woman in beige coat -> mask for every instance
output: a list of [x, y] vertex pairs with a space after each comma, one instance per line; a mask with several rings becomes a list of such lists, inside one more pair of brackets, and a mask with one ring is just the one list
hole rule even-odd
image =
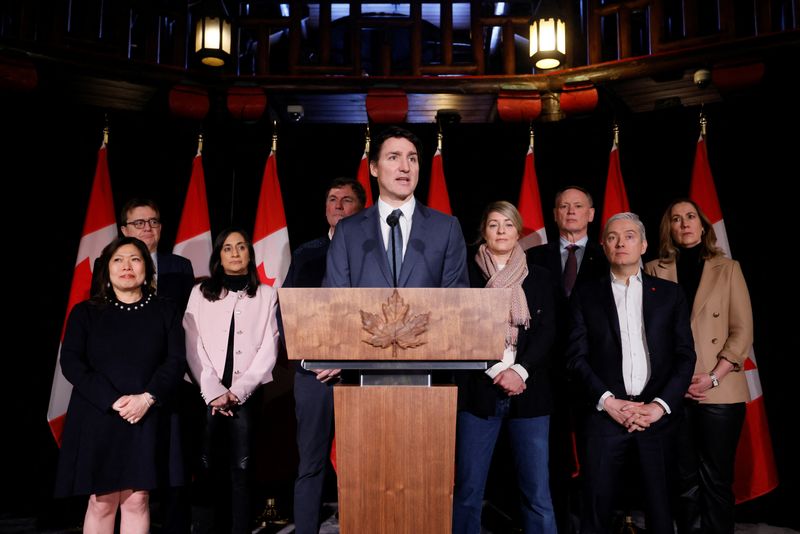
[[702, 532], [725, 534], [734, 532], [734, 497], [732, 489], [736, 449], [745, 414], [745, 403], [750, 399], [743, 366], [753, 340], [752, 310], [748, 291], [739, 263], [723, 256], [723, 252], [716, 246], [716, 236], [710, 221], [692, 200], [681, 199], [673, 202], [663, 215], [660, 226], [660, 258], [646, 264], [645, 271], [652, 275], [679, 283], [684, 290], [691, 307], [691, 323], [697, 357], [695, 372], [685, 398], [686, 418], [679, 430], [680, 498], [676, 515], [679, 533]]

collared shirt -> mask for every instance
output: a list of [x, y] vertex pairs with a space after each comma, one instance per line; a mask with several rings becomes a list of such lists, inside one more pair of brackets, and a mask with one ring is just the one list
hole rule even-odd
[[379, 197], [378, 202], [378, 207], [382, 237], [384, 242], [385, 248], [387, 251], [390, 244], [389, 235], [390, 237], [390, 228], [385, 219], [396, 209], [400, 209], [404, 215], [399, 219], [399, 224], [403, 238], [403, 245], [402, 250], [404, 256], [407, 249], [412, 223], [413, 214], [416, 206], [415, 198], [412, 196], [407, 202], [397, 208], [391, 206]]
[[642, 298], [642, 286], [641, 270], [626, 280], [617, 278], [611, 273], [611, 284], [619, 321], [622, 350], [622, 370], [627, 395], [640, 395], [650, 377], [650, 366], [643, 321]]
[[575, 252], [578, 270], [579, 271], [585, 252], [588, 241], [588, 236], [585, 236], [574, 243], [572, 243], [562, 236], [559, 241], [561, 262], [561, 271], [563, 273], [569, 252], [567, 249], [568, 246], [573, 244], [578, 247]]
[[154, 252], [150, 254], [153, 262], [154, 269], [154, 273], [153, 280], [157, 285], [158, 275], [158, 267], [157, 252]]
[[[615, 302], [620, 330], [620, 334], [622, 353], [622, 371], [625, 388], [628, 395], [637, 396], [641, 394], [650, 378], [650, 363], [643, 317], [643, 289], [641, 268], [635, 275], [625, 279], [616, 278], [611, 272], [611, 287]], [[602, 410], [605, 399], [612, 395], [609, 390], [601, 396], [596, 409]], [[666, 413], [670, 413], [669, 406], [661, 399], [657, 397], [652, 400], [658, 403], [665, 409]]]

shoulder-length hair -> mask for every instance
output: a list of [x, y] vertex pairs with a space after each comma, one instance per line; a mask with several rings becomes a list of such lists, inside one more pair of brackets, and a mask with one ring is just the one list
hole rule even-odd
[[523, 223], [521, 215], [514, 205], [507, 201], [496, 201], [489, 204], [484, 210], [479, 224], [478, 235], [475, 245], [479, 245], [485, 241], [485, 233], [488, 222], [488, 217], [492, 212], [496, 212], [510, 219], [517, 231], [520, 238], [523, 230]]
[[95, 277], [95, 284], [93, 293], [90, 299], [96, 304], [105, 304], [109, 299], [117, 298], [111, 285], [109, 265], [112, 258], [118, 249], [126, 245], [132, 245], [136, 247], [143, 259], [145, 267], [145, 279], [141, 289], [146, 293], [152, 291], [155, 274], [155, 269], [153, 261], [149, 251], [144, 242], [137, 238], [133, 237], [118, 237], [110, 243], [104, 248], [96, 265], [99, 270]]
[[249, 235], [244, 229], [237, 227], [229, 227], [218, 234], [215, 240], [209, 263], [210, 277], [203, 281], [200, 286], [201, 292], [206, 299], [213, 302], [220, 299], [224, 291], [223, 283], [225, 275], [221, 260], [221, 252], [226, 239], [233, 233], [239, 233], [243, 237], [248, 249], [249, 255], [249, 260], [247, 266], [247, 273], [248, 281], [246, 290], [249, 297], [255, 297], [260, 283], [255, 262], [255, 254], [251, 239]]
[[695, 202], [687, 198], [679, 198], [670, 203], [663, 214], [659, 228], [660, 238], [659, 259], [664, 262], [670, 263], [675, 261], [680, 252], [680, 246], [676, 244], [672, 236], [672, 210], [677, 204], [684, 203], [691, 204], [699, 217], [703, 231], [700, 244], [701, 250], [701, 256], [704, 260], [708, 260], [718, 256], [723, 255], [723, 251], [716, 245], [717, 238], [712, 224], [708, 218]]

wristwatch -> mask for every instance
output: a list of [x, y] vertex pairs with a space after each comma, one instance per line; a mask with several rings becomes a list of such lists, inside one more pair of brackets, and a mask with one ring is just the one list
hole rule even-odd
[[712, 388], [717, 388], [720, 384], [719, 380], [716, 374], [712, 371], [712, 372], [708, 373], [712, 383]]

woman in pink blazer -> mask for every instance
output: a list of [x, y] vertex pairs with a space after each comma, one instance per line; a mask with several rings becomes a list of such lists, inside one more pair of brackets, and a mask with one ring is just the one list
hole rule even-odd
[[194, 287], [189, 300], [183, 322], [186, 333], [187, 362], [192, 376], [199, 387], [207, 408], [201, 458], [202, 468], [209, 474], [212, 458], [219, 457], [216, 445], [227, 440], [231, 487], [231, 525], [221, 530], [237, 533], [251, 532], [251, 516], [248, 474], [256, 414], [260, 404], [258, 397], [261, 385], [270, 382], [277, 355], [278, 334], [277, 319], [277, 293], [273, 288], [259, 283], [252, 244], [245, 230], [233, 228], [224, 231], [216, 238], [210, 261], [211, 277]]
[[745, 403], [750, 399], [743, 366], [753, 341], [752, 310], [748, 291], [739, 263], [723, 256], [723, 252], [716, 246], [716, 235], [710, 221], [693, 201], [679, 198], [667, 208], [660, 225], [660, 258], [646, 264], [645, 271], [652, 275], [679, 283], [684, 290], [691, 308], [691, 323], [697, 357], [695, 372], [685, 398], [686, 418], [679, 430], [680, 496], [676, 515], [679, 533], [707, 532], [732, 534], [734, 530], [734, 497], [732, 489], [736, 449], [745, 414]]

